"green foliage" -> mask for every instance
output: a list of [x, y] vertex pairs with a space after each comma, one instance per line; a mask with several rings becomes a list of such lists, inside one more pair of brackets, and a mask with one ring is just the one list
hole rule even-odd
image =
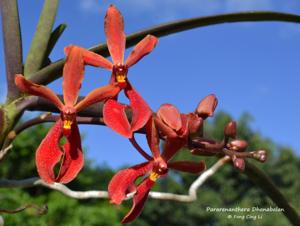
[[[135, 226], [170, 225], [174, 226], [223, 225], [275, 225], [290, 225], [282, 213], [250, 213], [250, 215], [262, 215], [262, 220], [246, 220], [228, 219], [228, 213], [218, 213], [206, 211], [206, 207], [225, 208], [243, 207], [247, 208], [258, 207], [265, 208], [270, 206], [275, 207], [271, 200], [258, 188], [253, 185], [244, 174], [240, 173], [228, 164], [206, 182], [198, 191], [198, 201], [191, 203], [182, 203], [149, 199], [141, 216], [131, 225]], [[31, 203], [42, 205], [47, 204], [49, 208], [48, 214], [43, 216], [37, 216], [32, 208], [17, 214], [3, 214], [6, 226], [15, 225], [38, 226], [75, 226], [79, 225], [92, 226], [121, 225], [120, 221], [130, 208], [132, 201], [126, 201], [120, 206], [113, 206], [106, 200], [77, 200], [69, 198], [55, 191], [50, 191], [44, 188], [38, 187], [29, 189], [0, 189], [0, 208], [14, 208]], [[264, 138], [261, 134], [250, 127], [251, 117], [246, 114], [239, 119], [238, 124], [239, 137], [248, 140], [250, 145], [250, 150], [261, 148], [268, 150], [270, 159], [266, 164], [257, 163], [256, 165], [264, 170], [270, 175], [277, 186], [297, 209], [300, 209], [300, 198], [298, 194], [300, 187], [300, 181], [296, 180], [297, 174], [300, 170], [300, 159], [291, 148], [279, 146], [269, 139]], [[48, 128], [44, 126], [38, 126], [22, 133], [14, 143], [14, 149], [0, 167], [0, 174], [2, 178], [18, 179], [30, 177], [37, 175], [34, 163], [34, 151], [44, 136]], [[73, 190], [83, 190], [106, 189], [108, 182], [115, 172], [108, 168], [93, 167], [88, 160], [84, 169], [79, 175], [76, 180], [68, 185]], [[158, 190], [184, 194], [196, 176], [171, 171], [170, 176], [160, 180], [155, 189]], [[220, 112], [215, 116], [214, 120], [206, 125], [209, 132], [205, 135], [218, 139], [222, 139], [224, 125], [230, 120], [230, 116], [224, 112]], [[175, 158], [196, 160], [205, 159], [209, 168], [217, 159], [192, 156], [186, 150], [179, 153]], [[245, 215], [240, 212], [233, 212], [232, 215]]]

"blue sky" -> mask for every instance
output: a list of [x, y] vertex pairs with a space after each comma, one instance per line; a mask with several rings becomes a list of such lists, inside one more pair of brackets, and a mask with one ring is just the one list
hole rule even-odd
[[[300, 69], [299, 65], [300, 53], [300, 24], [266, 22], [262, 23], [241, 23], [211, 26], [176, 34], [161, 38], [155, 50], [129, 70], [130, 81], [147, 101], [153, 110], [157, 110], [161, 103], [171, 103], [175, 105], [183, 112], [193, 111], [199, 101], [205, 96], [211, 93], [215, 93], [219, 100], [218, 110], [223, 110], [229, 113], [237, 120], [243, 112], [249, 112], [255, 118], [252, 127], [268, 137], [283, 145], [289, 145], [300, 153], [299, 127], [300, 106], [298, 102], [300, 95]], [[75, 0], [73, 1], [61, 1], [57, 17], [56, 24], [66, 23], [68, 27], [51, 55], [53, 61], [63, 57], [63, 49], [65, 45], [74, 44], [86, 47], [90, 47], [105, 41], [103, 29], [103, 20], [107, 6], [111, 3], [115, 3], [125, 17], [125, 30], [127, 34], [144, 28], [173, 20], [204, 15], [250, 10], [270, 10], [300, 14], [300, 2], [296, 0], [277, 1], [273, 0], [176, 0], [135, 0], [119, 1]], [[81, 126], [81, 130], [85, 137], [84, 146], [88, 148], [87, 156], [98, 164], [106, 164], [116, 167], [126, 164], [133, 164], [143, 161], [131, 146], [127, 140], [107, 128], [96, 126]], [[24, 54], [26, 57], [39, 16], [43, 1], [20, 1], [20, 9]], [[87, 68], [86, 75], [81, 94], [85, 94], [94, 88], [107, 83], [110, 75], [108, 71], [100, 69]], [[0, 39], [0, 73], [4, 75], [3, 43]], [[4, 76], [0, 78], [1, 102], [5, 94], [5, 81]], [[61, 80], [52, 83], [50, 87], [61, 94]]]

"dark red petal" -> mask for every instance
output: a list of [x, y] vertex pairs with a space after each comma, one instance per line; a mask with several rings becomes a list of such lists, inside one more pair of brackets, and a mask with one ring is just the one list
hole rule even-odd
[[113, 99], [109, 99], [104, 103], [103, 112], [103, 119], [106, 125], [118, 133], [128, 138], [131, 138], [132, 136], [131, 128], [125, 112], [125, 110], [127, 106], [119, 103], [115, 100]]
[[63, 127], [61, 119], [59, 119], [50, 130], [39, 146], [36, 152], [36, 160], [37, 170], [39, 175], [45, 182], [50, 183], [54, 183], [56, 180], [54, 173], [54, 169], [55, 165], [59, 162], [61, 158], [63, 153], [62, 152], [59, 145], [59, 141], [63, 134]]
[[206, 169], [206, 165], [204, 161], [197, 162], [187, 161], [178, 161], [174, 162], [168, 163], [168, 167], [179, 171], [185, 172], [194, 173], [194, 174], [199, 173]]
[[136, 90], [132, 87], [130, 83], [129, 82], [125, 90], [125, 93], [128, 98], [130, 102], [130, 106], [132, 110], [131, 133], [138, 130], [142, 128], [147, 122], [151, 116], [152, 112], [150, 108], [143, 98], [142, 98]]
[[146, 178], [137, 188], [137, 192], [134, 196], [133, 201], [133, 205], [131, 209], [123, 219], [122, 222], [123, 224], [132, 222], [134, 220], [140, 215], [144, 207], [145, 201], [147, 200], [149, 192], [155, 183], [155, 182], [151, 180], [148, 178]]
[[152, 162], [147, 162], [140, 164], [127, 169], [122, 170], [120, 171], [116, 174], [114, 176], [111, 180], [108, 186], [108, 192], [109, 198], [111, 203], [120, 205], [125, 198], [128, 191], [134, 191], [135, 187], [134, 183], [138, 177], [145, 175], [147, 172], [151, 170], [152, 166]]
[[64, 153], [63, 162], [62, 160], [61, 168], [57, 177], [56, 181], [62, 183], [67, 183], [71, 181], [75, 178], [82, 168], [84, 164], [84, 159], [81, 144], [81, 140], [79, 130], [76, 122], [75, 121], [72, 125], [70, 134], [67, 138], [67, 142], [65, 143], [63, 147]]
[[169, 138], [177, 138], [178, 136], [178, 134], [172, 129], [165, 124], [161, 119], [156, 116], [155, 115], [154, 119], [156, 126], [161, 133], [165, 136]]
[[218, 100], [214, 94], [211, 94], [207, 96], [199, 103], [195, 112], [201, 117], [205, 119], [205, 118], [210, 117], [212, 117], [217, 106], [218, 102]]
[[155, 125], [154, 117], [152, 115], [151, 117], [148, 121], [146, 125], [146, 135], [148, 144], [152, 152], [154, 158], [158, 158], [160, 155], [159, 140], [160, 142], [159, 137], [157, 129]]
[[163, 122], [176, 131], [180, 130], [182, 126], [181, 118], [180, 113], [176, 107], [170, 104], [162, 104], [157, 112], [157, 115]]
[[188, 123], [189, 133], [191, 134], [200, 135], [202, 135], [198, 133], [201, 132], [201, 128], [203, 127], [203, 120], [202, 118], [197, 116], [197, 115], [193, 113], [190, 113], [186, 115], [188, 119]]
[[75, 107], [77, 111], [78, 112], [83, 109], [89, 106], [98, 102], [106, 100], [106, 99], [115, 97], [120, 91], [120, 88], [115, 84], [110, 84], [106, 86], [105, 86], [95, 89], [89, 93], [88, 93], [86, 97], [78, 103]]
[[80, 51], [83, 58], [84, 64], [91, 65], [91, 66], [100, 67], [110, 70], [112, 69], [113, 65], [111, 62], [102, 56], [86, 49], [76, 46], [70, 46], [65, 48], [65, 52], [68, 53], [70, 49], [70, 47], [78, 49], [78, 51]]
[[84, 65], [82, 53], [79, 48], [77, 48], [74, 46], [70, 46], [66, 48], [65, 47], [65, 52], [67, 56], [67, 57], [63, 70], [63, 94], [65, 105], [69, 106], [73, 106], [76, 104], [78, 96], [79, 91], [81, 87], [82, 81], [84, 77]]
[[30, 81], [25, 79], [21, 74], [17, 74], [15, 77], [15, 82], [18, 88], [23, 92], [33, 95], [42, 97], [48, 100], [54, 104], [60, 110], [64, 109], [63, 108], [63, 104], [57, 96], [52, 90], [45, 86], [40, 85], [33, 83]]
[[119, 63], [123, 64], [124, 60], [125, 41], [124, 24], [123, 18], [121, 14], [117, 8], [113, 5], [110, 5], [106, 13], [105, 20], [105, 24], [104, 24], [107, 41], [109, 51], [113, 61], [115, 65]]
[[189, 123], [188, 116], [185, 114], [181, 114], [180, 118], [181, 117], [182, 126], [180, 130], [178, 131], [178, 135], [184, 139], [186, 138], [187, 139], [188, 134], [189, 136]]
[[162, 157], [166, 162], [174, 156], [186, 143], [186, 139], [178, 138], [169, 138], [171, 139], [167, 139], [164, 146], [164, 150], [162, 154]]
[[146, 37], [137, 44], [127, 59], [125, 64], [129, 67], [135, 64], [146, 55], [150, 53], [155, 47], [158, 41], [158, 40], [155, 36], [149, 35], [146, 36]]

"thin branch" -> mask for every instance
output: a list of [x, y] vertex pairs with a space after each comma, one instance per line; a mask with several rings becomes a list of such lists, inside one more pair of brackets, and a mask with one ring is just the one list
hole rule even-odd
[[[29, 96], [24, 99], [22, 105], [20, 102], [20, 107], [18, 108], [22, 108], [31, 111], [42, 111], [47, 112], [60, 113], [56, 106], [55, 106], [49, 101], [43, 98], [39, 97], [38, 97]], [[97, 117], [101, 117], [103, 116], [102, 112], [103, 108], [103, 102], [98, 102], [100, 103], [95, 104], [84, 109], [78, 113], [77, 114], [78, 116]], [[130, 112], [131, 111], [126, 110], [126, 113], [130, 120], [131, 117]], [[84, 97], [83, 98], [82, 96], [78, 98], [78, 102], [81, 101]]]
[[[10, 140], [12, 140], [19, 134], [25, 130], [33, 126], [44, 123], [51, 122], [55, 122], [61, 117], [58, 115], [52, 115], [50, 112], [46, 113], [26, 121], [18, 126], [8, 134]], [[99, 125], [105, 125], [103, 118], [97, 117], [83, 117], [77, 116], [76, 119], [77, 123], [80, 124]], [[145, 132], [144, 128], [134, 132], [139, 133], [145, 134]]]
[[[279, 208], [283, 208], [285, 212], [283, 212], [293, 225], [300, 225], [300, 219], [298, 214], [295, 209], [286, 199], [276, 186], [266, 174], [252, 164], [247, 161], [245, 172], [245, 174], [273, 200]], [[108, 198], [108, 191], [74, 191], [70, 189], [64, 185], [58, 183], [50, 184], [45, 183], [40, 178], [35, 177], [31, 178], [22, 180], [10, 180], [4, 179], [0, 180], [0, 187], [9, 188], [25, 188], [37, 186], [43, 186], [60, 192], [69, 197], [77, 199], [102, 198]], [[197, 200], [197, 191], [202, 184], [206, 181], [220, 169], [226, 162], [230, 161], [230, 157], [227, 156], [220, 159], [210, 168], [202, 173], [191, 185], [189, 189], [188, 195], [175, 194], [171, 193], [157, 192], [150, 192], [149, 195], [150, 198], [163, 200], [171, 200], [181, 202], [191, 202]], [[128, 199], [133, 197], [134, 193], [127, 194]]]
[[19, 91], [14, 82], [14, 78], [15, 74], [23, 72], [22, 63], [22, 47], [19, 17], [17, 0], [0, 0], [0, 7], [2, 19], [3, 38], [4, 46], [5, 63], [6, 67], [7, 89], [7, 96], [8, 102], [18, 97]]
[[[126, 47], [128, 48], [134, 45], [138, 42], [148, 34], [156, 35], [154, 36], [161, 37], [180, 32], [192, 29], [206, 26], [226, 23], [260, 21], [274, 21], [289, 22], [300, 23], [300, 16], [292, 14], [281, 13], [277, 12], [257, 11], [259, 12], [246, 12], [225, 14], [213, 15], [215, 16], [198, 17], [190, 19], [180, 20], [174, 22], [162, 24], [148, 29], [143, 30], [139, 32], [133, 33], [127, 37], [126, 42]], [[50, 65], [42, 69], [33, 75], [31, 77], [32, 81], [39, 84], [47, 84], [55, 80], [61, 76], [62, 69], [64, 64], [64, 59], [61, 59]], [[109, 55], [106, 44], [100, 44], [100, 45], [90, 48], [90, 50], [100, 54], [106, 57]]]
[[226, 156], [217, 161], [213, 166], [203, 172], [191, 185], [188, 192], [188, 195], [181, 195], [169, 193], [154, 192], [150, 192], [149, 196], [152, 198], [157, 199], [167, 200], [171, 200], [183, 202], [192, 202], [197, 200], [197, 192], [199, 188], [200, 187], [213, 175], [224, 165], [229, 161], [230, 161], [230, 157]]
[[6, 213], [13, 214], [21, 212], [29, 208], [35, 209], [37, 215], [43, 215], [47, 213], [48, 212], [48, 208], [47, 205], [44, 205], [40, 207], [40, 206], [33, 204], [28, 204], [24, 205], [20, 207], [13, 209], [8, 209], [0, 208], [0, 213]]
[[298, 226], [300, 225], [300, 217], [296, 210], [289, 202], [280, 191], [273, 182], [270, 177], [261, 170], [254, 165], [248, 162], [246, 164], [245, 173], [251, 181], [263, 190], [272, 200], [279, 208], [283, 208], [284, 210], [283, 212], [285, 215], [293, 225]]
[[[102, 198], [108, 198], [108, 191], [74, 191], [70, 189], [66, 186], [58, 183], [48, 184], [43, 181], [37, 177], [32, 178], [21, 180], [10, 180], [4, 179], [0, 180], [0, 187], [9, 188], [25, 188], [37, 186], [41, 186], [46, 187], [50, 189], [58, 191], [67, 196], [72, 198], [79, 199]], [[197, 191], [202, 184], [210, 177], [216, 173], [218, 169], [223, 166], [226, 162], [231, 159], [227, 157], [225, 157], [220, 159], [210, 168], [202, 173], [192, 184], [189, 189], [188, 195], [182, 195], [170, 193], [156, 192], [150, 192], [148, 197], [155, 199], [167, 200], [171, 200], [181, 202], [191, 202], [197, 200]], [[127, 194], [127, 199], [132, 198], [134, 193]]]
[[[0, 162], [8, 152], [11, 148], [11, 144], [16, 137], [25, 130], [33, 126], [44, 123], [52, 122], [56, 122], [60, 117], [59, 115], [53, 115], [49, 112], [42, 114], [41, 115], [24, 122], [17, 126], [11, 131], [9, 133], [7, 137], [6, 141], [4, 145], [4, 149], [0, 151]], [[77, 115], [76, 120], [78, 124], [99, 125], [105, 125], [103, 118], [99, 117], [82, 117], [78, 116]], [[146, 129], [142, 128], [139, 130], [134, 132], [137, 133], [145, 134], [145, 130]], [[148, 161], [149, 160], [153, 159], [146, 153], [145, 158], [147, 157]]]
[[9, 152], [12, 148], [13, 146], [10, 144], [9, 146], [1, 150], [0, 151], [0, 164], [2, 162], [5, 157]]

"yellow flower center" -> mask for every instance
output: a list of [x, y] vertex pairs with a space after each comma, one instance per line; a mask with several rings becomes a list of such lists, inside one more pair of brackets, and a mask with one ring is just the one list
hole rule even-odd
[[71, 115], [65, 114], [64, 117], [63, 124], [63, 128], [66, 129], [71, 129], [71, 127], [73, 123], [73, 115]]
[[64, 120], [63, 124], [63, 128], [66, 129], [71, 129], [72, 121], [70, 120]]
[[126, 81], [126, 75], [124, 74], [120, 74], [116, 75], [117, 82], [120, 83], [125, 83]]
[[160, 175], [154, 172], [151, 172], [149, 179], [153, 181], [154, 183], [160, 176]]

